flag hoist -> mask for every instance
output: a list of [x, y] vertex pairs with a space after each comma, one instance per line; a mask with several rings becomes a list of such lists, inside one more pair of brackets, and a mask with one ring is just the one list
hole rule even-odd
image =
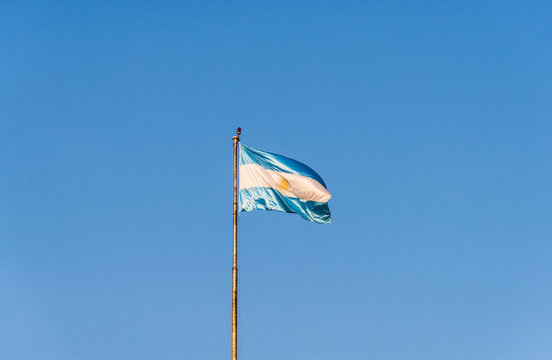
[[[278, 211], [298, 214], [306, 220], [318, 223], [331, 223], [331, 217], [328, 202], [332, 195], [328, 191], [323, 180], [313, 169], [302, 163], [284, 156], [255, 149], [244, 145], [240, 143], [241, 128], [237, 128], [237, 135], [233, 137], [234, 163], [233, 233], [232, 301], [232, 360], [237, 360], [237, 295], [238, 279], [237, 256], [237, 220], [238, 212], [256, 210], [263, 210]], [[238, 185], [238, 165], [239, 167], [239, 188]]]

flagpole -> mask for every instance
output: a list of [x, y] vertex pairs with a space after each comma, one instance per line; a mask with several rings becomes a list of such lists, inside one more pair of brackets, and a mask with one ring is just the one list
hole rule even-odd
[[232, 279], [232, 360], [237, 360], [237, 282], [238, 278], [237, 257], [237, 216], [238, 212], [237, 203], [237, 165], [239, 136], [241, 133], [241, 128], [237, 128], [236, 136], [232, 137], [233, 141], [234, 159], [233, 202], [233, 256]]

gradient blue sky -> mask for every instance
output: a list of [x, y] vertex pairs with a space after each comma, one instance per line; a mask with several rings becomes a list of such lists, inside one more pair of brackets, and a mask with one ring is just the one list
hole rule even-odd
[[552, 5], [549, 1], [279, 2], [12, 1], [0, 4], [0, 342], [0, 358], [10, 360], [228, 359], [230, 355], [232, 216], [232, 134], [241, 125], [244, 144], [298, 159], [312, 167], [324, 178], [332, 195], [333, 224], [326, 226], [306, 222], [296, 215], [266, 212], [247, 213], [240, 217], [240, 352], [242, 359], [383, 360], [549, 360], [552, 356], [552, 169]]

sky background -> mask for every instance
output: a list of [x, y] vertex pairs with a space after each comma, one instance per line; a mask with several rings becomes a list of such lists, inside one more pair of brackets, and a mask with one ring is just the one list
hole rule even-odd
[[549, 1], [277, 2], [14, 1], [0, 3], [0, 356], [7, 360], [230, 359], [232, 228], [232, 136], [240, 125], [244, 144], [300, 160], [315, 169], [329, 186], [333, 224], [312, 224], [292, 214], [259, 211], [240, 215], [239, 351], [241, 359], [384, 360], [549, 360], [552, 356], [552, 167], [552, 6]]

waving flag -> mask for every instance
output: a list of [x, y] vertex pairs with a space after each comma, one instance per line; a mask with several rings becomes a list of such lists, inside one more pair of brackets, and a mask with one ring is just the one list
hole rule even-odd
[[251, 211], [255, 209], [287, 212], [299, 214], [304, 219], [318, 223], [331, 223], [331, 217], [328, 202], [331, 197], [322, 178], [311, 168], [300, 162], [283, 156], [254, 149], [240, 143], [239, 180], [239, 211]]

